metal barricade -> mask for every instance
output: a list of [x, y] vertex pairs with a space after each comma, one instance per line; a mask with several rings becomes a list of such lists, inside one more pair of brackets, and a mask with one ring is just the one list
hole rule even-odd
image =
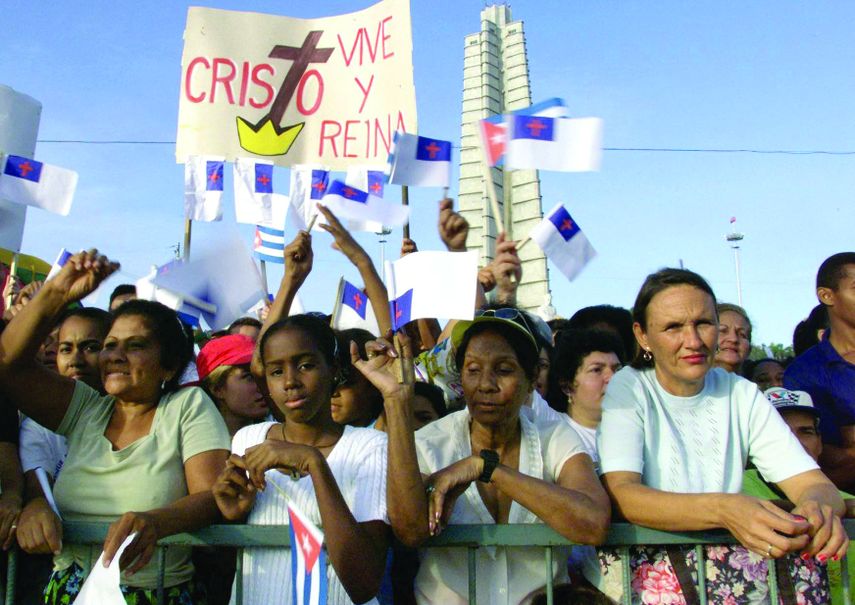
[[[440, 536], [431, 539], [423, 547], [466, 548], [468, 556], [469, 588], [469, 604], [477, 604], [477, 551], [483, 547], [543, 547], [546, 573], [546, 597], [548, 605], [553, 605], [553, 548], [573, 544], [545, 524], [527, 525], [464, 525], [447, 527]], [[166, 549], [172, 546], [229, 546], [237, 548], [237, 560], [235, 590], [235, 603], [242, 605], [243, 548], [270, 547], [290, 548], [289, 526], [216, 525], [194, 532], [174, 535], [160, 541], [156, 557], [159, 581], [158, 592], [159, 602], [163, 602], [163, 581]], [[635, 545], [694, 545], [698, 564], [698, 594], [701, 605], [706, 605], [705, 545], [734, 544], [735, 540], [727, 531], [691, 532], [667, 532], [616, 522], [611, 527], [605, 546], [617, 547], [623, 563], [623, 603], [631, 603], [631, 575], [629, 562], [629, 547]], [[108, 523], [64, 523], [64, 541], [68, 543], [101, 545], [106, 537]], [[7, 555], [7, 582], [2, 600], [7, 605], [14, 605], [17, 553], [13, 547]], [[846, 559], [841, 562], [841, 583], [845, 603], [852, 603], [851, 592]], [[775, 565], [767, 565], [771, 603], [778, 603]], [[855, 539], [855, 520], [847, 520], [843, 522], [850, 538]]]

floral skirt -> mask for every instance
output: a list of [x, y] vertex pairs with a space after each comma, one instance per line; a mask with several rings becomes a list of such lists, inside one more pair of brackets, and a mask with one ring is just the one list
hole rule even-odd
[[[146, 589], [120, 585], [122, 593], [128, 605], [205, 605], [207, 601], [203, 590], [198, 589], [192, 580], [175, 586], [164, 588], [164, 603], [159, 603], [156, 589]], [[44, 605], [69, 605], [73, 603], [82, 587], [85, 577], [83, 569], [78, 564], [74, 564], [63, 570], [53, 572], [44, 592]]]
[[[705, 546], [707, 602], [712, 605], [770, 604], [766, 559], [740, 546]], [[689, 588], [684, 595], [678, 576], [665, 547], [630, 547], [632, 605], [692, 605], [691, 593], [698, 592]], [[778, 563], [779, 603], [783, 605], [827, 605], [830, 601], [826, 569], [811, 559], [806, 561], [793, 554]], [[610, 598], [620, 604], [623, 593], [622, 566], [617, 549], [597, 549], [601, 580], [598, 587]], [[694, 548], [676, 550], [685, 561], [679, 567], [690, 575], [693, 582], [697, 582], [697, 563]]]

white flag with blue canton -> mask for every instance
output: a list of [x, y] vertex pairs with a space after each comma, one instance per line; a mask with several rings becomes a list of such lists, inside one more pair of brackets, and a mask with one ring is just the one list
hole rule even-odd
[[451, 172], [451, 142], [405, 133], [399, 131], [395, 133], [386, 168], [390, 183], [409, 186], [424, 186], [449, 187]]
[[[508, 141], [507, 115], [497, 114], [479, 121], [481, 142], [489, 166], [498, 166], [502, 164]], [[566, 106], [564, 100], [559, 98], [551, 98], [528, 107], [513, 111], [510, 115], [525, 115], [551, 117], [566, 117]]]
[[200, 156], [191, 156], [185, 160], [185, 193], [184, 206], [186, 219], [204, 222], [222, 221], [222, 209], [221, 204], [223, 192], [224, 158], [220, 157]]
[[384, 167], [377, 167], [358, 166], [348, 168], [345, 179], [346, 184], [366, 192], [376, 197], [383, 198], [384, 194], [386, 179]]
[[328, 585], [326, 552], [323, 547], [324, 535], [297, 507], [288, 501], [287, 505], [289, 516], [289, 530], [291, 546], [291, 576], [292, 582], [291, 598], [292, 605], [326, 605]]
[[255, 257], [266, 262], [284, 264], [284, 252], [285, 242], [284, 231], [261, 225], [257, 225], [255, 234], [253, 250]]
[[236, 222], [246, 224], [265, 224], [273, 221], [273, 163], [265, 160], [259, 160], [248, 158], [236, 158], [233, 166], [234, 198]]
[[[322, 200], [330, 182], [330, 171], [324, 167], [313, 165], [293, 165], [290, 170], [290, 188], [289, 192], [290, 204], [289, 212], [290, 220], [298, 229], [305, 230], [312, 219], [318, 212], [316, 205]], [[319, 216], [313, 228], [314, 231], [321, 231], [319, 225], [323, 220], [323, 216]]]
[[341, 278], [339, 285], [337, 298], [332, 312], [331, 325], [335, 330], [342, 330], [356, 328], [367, 330], [376, 336], [380, 336], [380, 331], [373, 307], [364, 290]]
[[538, 169], [571, 172], [594, 171], [599, 170], [602, 153], [602, 120], [598, 118], [555, 118], [540, 116], [523, 115], [507, 115], [508, 141], [504, 160], [506, 169]]
[[557, 204], [528, 235], [541, 248], [551, 262], [571, 281], [575, 279], [589, 261], [596, 256], [596, 252], [584, 234], [562, 204]]
[[49, 280], [59, 273], [62, 268], [67, 262], [72, 255], [66, 248], [62, 248], [59, 253], [47, 276], [46, 275], [45, 281]]
[[0, 175], [0, 198], [14, 203], [38, 207], [64, 216], [69, 214], [78, 179], [76, 172], [20, 156], [8, 155]]
[[410, 207], [396, 203], [383, 200], [340, 181], [333, 181], [329, 186], [322, 202], [337, 218], [346, 220], [348, 227], [351, 231], [368, 231], [375, 232], [373, 225], [384, 225], [391, 228], [403, 226], [409, 219]]
[[458, 252], [425, 251], [408, 254], [395, 261], [385, 261], [385, 279], [392, 317], [393, 329], [397, 330], [410, 321], [421, 318], [472, 319], [474, 312], [478, 267], [477, 251]]

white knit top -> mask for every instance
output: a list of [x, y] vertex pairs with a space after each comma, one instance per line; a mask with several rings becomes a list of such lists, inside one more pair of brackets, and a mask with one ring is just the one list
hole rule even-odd
[[[388, 524], [386, 501], [386, 479], [387, 439], [385, 433], [369, 429], [346, 426], [340, 439], [326, 459], [345, 501], [358, 522], [381, 520]], [[243, 604], [248, 605], [269, 605], [288, 604], [291, 600], [291, 568], [290, 549], [258, 547], [245, 549], [243, 557]], [[295, 480], [272, 469], [264, 475], [268, 483], [274, 482], [287, 493], [290, 501], [316, 525], [322, 525], [311, 476]], [[247, 520], [248, 525], [289, 525], [289, 519], [286, 501], [278, 490], [270, 486], [258, 494], [254, 506]], [[265, 422], [241, 429], [233, 438], [232, 453], [243, 455], [246, 449], [263, 442], [274, 422]], [[352, 603], [330, 563], [327, 570], [328, 582], [327, 603], [348, 605]]]

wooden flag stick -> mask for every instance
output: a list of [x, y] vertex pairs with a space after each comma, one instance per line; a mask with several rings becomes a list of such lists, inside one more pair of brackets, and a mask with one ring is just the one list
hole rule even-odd
[[[409, 205], [408, 186], [405, 185], [401, 187], [402, 205], [407, 206]], [[403, 226], [403, 238], [410, 239], [410, 226], [409, 221]]]
[[185, 219], [184, 232], [184, 250], [183, 259], [185, 262], [189, 262], [191, 241], [192, 221], [191, 219]]
[[[18, 279], [16, 275], [18, 266], [19, 257], [17, 252], [15, 252], [12, 257], [11, 262], [9, 268], [8, 283], [14, 283], [13, 280]], [[14, 294], [10, 294], [7, 299], [4, 303], [5, 309], [9, 309], [11, 306], [14, 299]]]
[[530, 241], [531, 241], [531, 237], [527, 236], [516, 245], [517, 254], [518, 253], [519, 253], [522, 248]]
[[320, 213], [316, 212], [312, 217], [307, 227], [306, 231], [307, 233], [311, 233], [311, 231]]
[[265, 297], [269, 294], [266, 261], [261, 259], [259, 263], [260, 265], [260, 269]]
[[[496, 224], [499, 234], [505, 232], [505, 228], [500, 210], [498, 204], [497, 197], [487, 154], [482, 137], [479, 136], [479, 147], [481, 154], [482, 164], [484, 172], [484, 177], [487, 188], [488, 195], [494, 220]], [[512, 273], [509, 277], [511, 283], [516, 283], [516, 278]]]

